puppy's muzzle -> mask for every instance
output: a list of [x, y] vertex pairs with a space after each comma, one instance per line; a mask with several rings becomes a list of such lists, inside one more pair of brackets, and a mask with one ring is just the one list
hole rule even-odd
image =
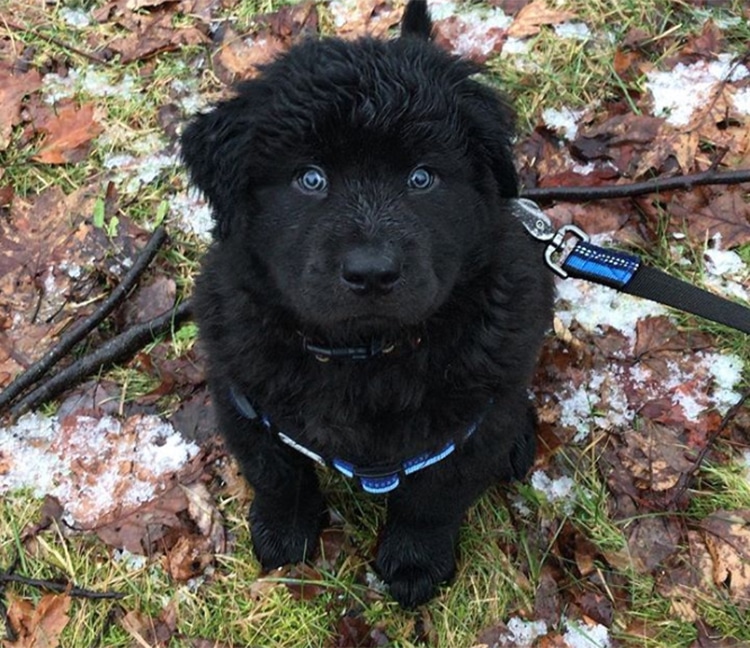
[[340, 277], [343, 284], [357, 295], [363, 296], [368, 295], [375, 296], [388, 294], [393, 290], [401, 277], [402, 264], [400, 258], [394, 253], [370, 247], [356, 247], [345, 254], [342, 260]]

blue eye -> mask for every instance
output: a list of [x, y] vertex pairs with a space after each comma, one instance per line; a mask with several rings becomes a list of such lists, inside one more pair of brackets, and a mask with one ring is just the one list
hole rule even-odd
[[303, 191], [311, 193], [320, 193], [325, 192], [328, 186], [328, 181], [323, 170], [315, 166], [310, 166], [302, 169], [297, 176], [296, 181], [298, 185]]
[[417, 167], [410, 173], [407, 184], [410, 189], [421, 191], [429, 189], [433, 184], [435, 180], [435, 177], [433, 173], [424, 166]]

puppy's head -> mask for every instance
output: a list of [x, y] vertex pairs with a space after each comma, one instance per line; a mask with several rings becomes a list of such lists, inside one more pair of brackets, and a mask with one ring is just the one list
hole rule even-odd
[[470, 78], [479, 68], [447, 54], [429, 42], [431, 24], [424, 0], [412, 0], [406, 8], [401, 37], [388, 42], [369, 38], [348, 42], [332, 39], [301, 43], [263, 69], [258, 77], [239, 86], [236, 96], [193, 120], [182, 135], [183, 155], [193, 181], [207, 196], [215, 210], [217, 243], [238, 276], [253, 269], [253, 281], [272, 282], [282, 305], [292, 311], [303, 325], [328, 333], [399, 328], [420, 323], [446, 301], [456, 285], [489, 263], [490, 248], [509, 217], [503, 201], [516, 195], [516, 177], [511, 155], [512, 113], [499, 95]]

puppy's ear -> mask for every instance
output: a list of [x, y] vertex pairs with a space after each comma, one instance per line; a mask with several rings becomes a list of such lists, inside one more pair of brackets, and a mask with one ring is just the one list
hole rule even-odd
[[241, 183], [244, 175], [239, 167], [243, 164], [252, 137], [253, 121], [247, 110], [243, 110], [238, 97], [219, 104], [211, 111], [194, 117], [186, 127], [181, 137], [182, 158], [188, 170], [191, 182], [205, 194], [212, 206], [216, 223], [215, 235], [222, 239], [227, 232], [230, 220], [239, 198], [243, 195]]
[[409, 0], [402, 17], [401, 32], [401, 37], [416, 37], [425, 40], [430, 40], [432, 29], [432, 23], [430, 15], [427, 8], [427, 4], [426, 0]]
[[499, 196], [503, 198], [514, 198], [518, 196], [518, 178], [514, 163], [513, 146], [515, 127], [515, 113], [507, 100], [499, 93], [490, 88], [471, 80], [463, 97], [463, 103], [479, 145], [475, 150], [483, 164], [494, 180]]

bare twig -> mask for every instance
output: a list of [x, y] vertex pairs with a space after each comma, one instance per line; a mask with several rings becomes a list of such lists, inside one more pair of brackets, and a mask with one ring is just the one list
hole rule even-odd
[[626, 184], [602, 186], [531, 188], [522, 191], [522, 196], [539, 202], [559, 201], [582, 202], [638, 196], [653, 193], [677, 190], [690, 190], [696, 186], [716, 184], [731, 185], [750, 182], [750, 169], [740, 169], [729, 171], [716, 171], [711, 169], [703, 172], [668, 178], [655, 178], [651, 180]]
[[87, 318], [77, 323], [65, 334], [60, 338], [59, 342], [42, 357], [14, 380], [0, 395], [0, 412], [20, 394], [44, 375], [79, 342], [95, 328], [120, 302], [131, 290], [150, 263], [166, 239], [166, 231], [162, 225], [155, 230], [129, 270], [118, 285], [94, 312]]
[[93, 373], [118, 361], [131, 356], [151, 340], [190, 317], [191, 313], [191, 305], [189, 301], [185, 301], [175, 308], [147, 322], [132, 327], [108, 341], [91, 353], [85, 356], [59, 372], [31, 392], [11, 408], [11, 416], [15, 418], [28, 411], [57, 396]]
[[109, 591], [99, 592], [73, 586], [69, 583], [62, 583], [48, 580], [28, 578], [17, 574], [9, 573], [0, 573], [0, 583], [4, 584], [9, 583], [15, 583], [25, 585], [31, 587], [58, 592], [66, 592], [72, 597], [92, 599], [119, 599], [124, 598], [125, 594]]
[[67, 43], [45, 34], [34, 28], [26, 26], [19, 25], [3, 19], [4, 25], [9, 29], [19, 33], [28, 33], [33, 35], [61, 48], [71, 52], [98, 64], [109, 65], [109, 61], [101, 57], [77, 48]]

